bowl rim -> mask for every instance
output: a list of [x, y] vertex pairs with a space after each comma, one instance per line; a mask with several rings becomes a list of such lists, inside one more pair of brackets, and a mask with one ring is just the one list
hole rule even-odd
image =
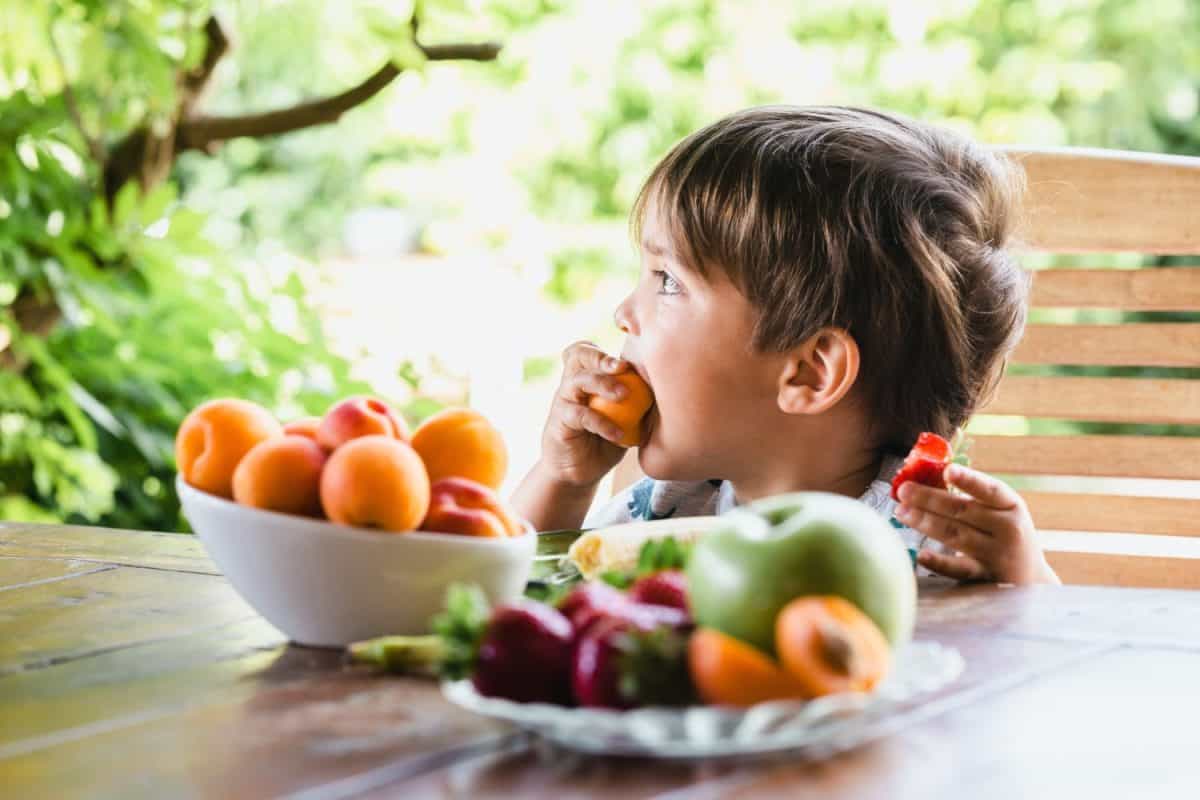
[[211, 507], [285, 524], [299, 535], [339, 536], [352, 541], [381, 543], [388, 542], [424, 542], [452, 547], [498, 549], [513, 548], [532, 540], [536, 545], [537, 531], [524, 519], [525, 532], [518, 536], [499, 538], [472, 536], [443, 532], [408, 531], [398, 532], [359, 528], [330, 521], [247, 506], [201, 490], [187, 483], [180, 474], [176, 474], [176, 490], [182, 501], [185, 496], [197, 502]]

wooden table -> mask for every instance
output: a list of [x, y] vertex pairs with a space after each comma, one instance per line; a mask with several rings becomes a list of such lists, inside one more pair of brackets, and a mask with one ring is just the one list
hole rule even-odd
[[966, 657], [967, 671], [955, 684], [907, 714], [901, 731], [826, 762], [806, 763], [790, 759], [735, 763], [679, 764], [576, 756], [447, 704], [431, 681], [380, 676], [345, 664], [339, 652], [293, 647], [240, 600], [190, 536], [49, 526], [0, 526], [0, 797], [122, 797], [552, 797], [689, 798], [771, 796], [835, 798], [1093, 798], [1200, 797], [1200, 592], [1087, 588], [922, 587], [918, 636], [954, 645]]

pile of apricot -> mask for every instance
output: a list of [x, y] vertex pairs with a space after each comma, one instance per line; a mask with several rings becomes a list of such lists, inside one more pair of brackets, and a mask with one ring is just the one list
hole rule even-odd
[[245, 400], [225, 398], [208, 401], [189, 413], [179, 428], [175, 444], [177, 467], [184, 481], [196, 489], [260, 509], [326, 519], [336, 523], [393, 532], [424, 530], [490, 537], [517, 536], [525, 530], [520, 519], [496, 494], [507, 470], [507, 451], [502, 435], [483, 415], [469, 408], [450, 408], [432, 415], [412, 431], [401, 413], [381, 398], [356, 395], [337, 402], [321, 417], [308, 417], [281, 424], [266, 408]]

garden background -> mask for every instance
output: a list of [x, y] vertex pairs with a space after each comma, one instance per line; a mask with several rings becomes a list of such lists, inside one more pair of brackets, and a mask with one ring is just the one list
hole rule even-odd
[[264, 403], [284, 419], [321, 411], [342, 395], [369, 390], [397, 402], [414, 423], [445, 404], [473, 404], [503, 428], [511, 450], [510, 486], [533, 461], [563, 347], [579, 337], [620, 348], [610, 312], [634, 280], [637, 263], [625, 216], [651, 165], [679, 138], [730, 111], [760, 103], [849, 103], [879, 106], [959, 128], [989, 143], [1089, 146], [1200, 155], [1200, 4], [1193, 0], [931, 0], [784, 2], [676, 0], [434, 0], [407, 2], [312, 0], [0, 0], [0, 519], [79, 522], [159, 530], [185, 529], [173, 487], [173, 432], [186, 411], [211, 396], [234, 395]]

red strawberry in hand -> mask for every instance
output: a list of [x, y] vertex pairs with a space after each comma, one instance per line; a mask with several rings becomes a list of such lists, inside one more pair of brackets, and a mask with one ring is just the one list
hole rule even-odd
[[899, 501], [898, 490], [903, 483], [911, 481], [938, 488], [946, 488], [943, 474], [952, 457], [951, 445], [937, 434], [925, 432], [920, 434], [916, 443], [905, 459], [902, 466], [893, 479], [891, 486], [891, 499]]

